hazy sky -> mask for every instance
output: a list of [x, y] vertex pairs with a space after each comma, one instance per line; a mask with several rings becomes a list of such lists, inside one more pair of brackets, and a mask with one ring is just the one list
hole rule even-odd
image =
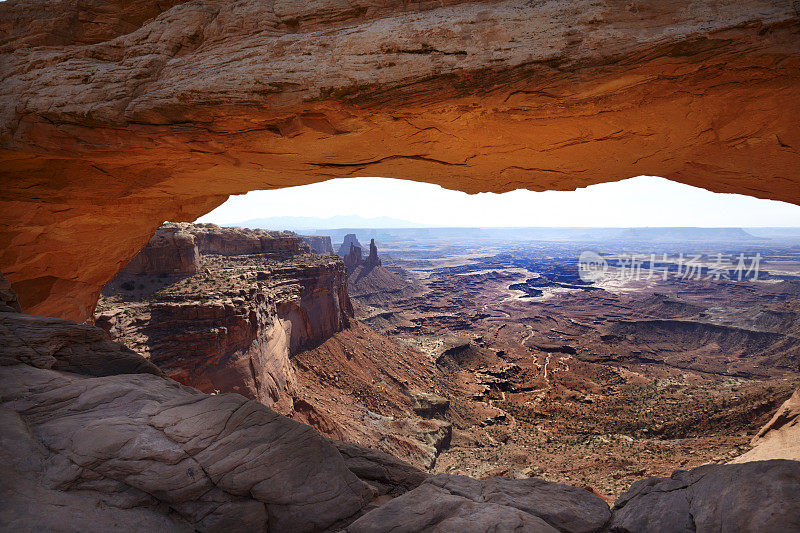
[[537, 192], [517, 190], [502, 194], [484, 193], [473, 195], [447, 190], [435, 185], [385, 178], [372, 177], [337, 179], [310, 185], [267, 191], [253, 191], [244, 195], [233, 196], [224, 204], [197, 221], [230, 224], [252, 219], [276, 216], [305, 216], [326, 218], [338, 215], [358, 215], [368, 218], [386, 216], [432, 226], [578, 226], [582, 227], [605, 226], [732, 226], [747, 227], [770, 226], [800, 226], [800, 206], [732, 194], [720, 194], [650, 176], [640, 176], [617, 182], [594, 185], [575, 191], [557, 191]]

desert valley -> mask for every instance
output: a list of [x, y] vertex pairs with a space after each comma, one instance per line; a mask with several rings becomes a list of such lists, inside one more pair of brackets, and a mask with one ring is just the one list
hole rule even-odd
[[[95, 322], [115, 340], [148, 358], [173, 379], [209, 393], [240, 393], [308, 425], [330, 438], [383, 451], [423, 471], [476, 477], [538, 478], [587, 488], [611, 503], [640, 478], [748, 457], [756, 435], [800, 383], [800, 234], [762, 239], [741, 230], [654, 229], [431, 229], [361, 230], [351, 234], [301, 236], [296, 233], [168, 223], [103, 291]], [[603, 250], [609, 269], [594, 282], [581, 280], [579, 256], [586, 249]], [[658, 262], [629, 267], [634, 252], [645, 259], [658, 251]], [[737, 272], [739, 255], [748, 271]]]

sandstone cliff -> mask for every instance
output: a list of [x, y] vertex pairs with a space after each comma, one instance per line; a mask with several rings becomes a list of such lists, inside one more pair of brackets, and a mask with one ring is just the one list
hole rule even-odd
[[234, 255], [268, 253], [291, 255], [310, 251], [309, 246], [305, 243], [304, 238], [290, 232], [281, 232], [256, 229], [246, 229], [234, 227], [222, 227], [212, 224], [181, 224], [182, 227], [195, 236], [199, 252], [224, 255]]
[[190, 276], [196, 274], [200, 267], [199, 253], [195, 236], [179, 225], [169, 224], [160, 227], [144, 248], [138, 252], [116, 277], [121, 278], [128, 278], [135, 275], [182, 276]]
[[[202, 273], [179, 279], [158, 277], [158, 271], [132, 274], [125, 269], [104, 291], [106, 296], [95, 321], [113, 337], [147, 357], [174, 379], [207, 392], [236, 392], [270, 405], [292, 401], [287, 395], [294, 387], [294, 376], [289, 358], [301, 349], [318, 344], [349, 325], [353, 313], [347, 290], [345, 273], [341, 260], [334, 256], [322, 256], [304, 253], [308, 248], [299, 236], [209, 225], [167, 224], [164, 228], [169, 232], [176, 227], [196, 239], [203, 252], [198, 255]], [[166, 251], [160, 229], [153, 240], [167, 257], [177, 255], [178, 250]]]
[[307, 243], [313, 252], [320, 254], [334, 254], [330, 236], [303, 236], [303, 240]]

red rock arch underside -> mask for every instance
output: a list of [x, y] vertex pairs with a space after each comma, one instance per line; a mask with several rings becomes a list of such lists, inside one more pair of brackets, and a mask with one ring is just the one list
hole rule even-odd
[[75, 0], [56, 3], [11, 0], [0, 5], [0, 268], [12, 283], [26, 312], [84, 320], [92, 313], [100, 288], [144, 245], [162, 220], [190, 221], [223, 202], [230, 194], [309, 183], [342, 176], [375, 175], [426, 181], [467, 192], [566, 189], [649, 173], [707, 189], [800, 203], [800, 15], [789, 1], [520, 1], [373, 3], [367, 0], [306, 2], [215, 1], [108, 3], [90, 8]]

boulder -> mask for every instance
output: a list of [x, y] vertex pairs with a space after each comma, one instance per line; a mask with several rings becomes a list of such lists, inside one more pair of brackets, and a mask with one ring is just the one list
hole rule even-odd
[[502, 531], [551, 532], [591, 532], [603, 530], [611, 515], [608, 506], [603, 500], [584, 489], [550, 482], [534, 478], [520, 480], [503, 478], [477, 480], [465, 477], [440, 474], [430, 478], [417, 488], [364, 515], [348, 527], [347, 533], [412, 532], [450, 532], [477, 533]]
[[800, 461], [772, 460], [725, 465], [706, 465], [687, 471], [677, 471], [668, 478], [651, 477], [637, 481], [614, 504], [611, 531], [619, 533], [632, 533], [658, 531], [663, 533], [705, 531], [768, 532], [800, 531]]

